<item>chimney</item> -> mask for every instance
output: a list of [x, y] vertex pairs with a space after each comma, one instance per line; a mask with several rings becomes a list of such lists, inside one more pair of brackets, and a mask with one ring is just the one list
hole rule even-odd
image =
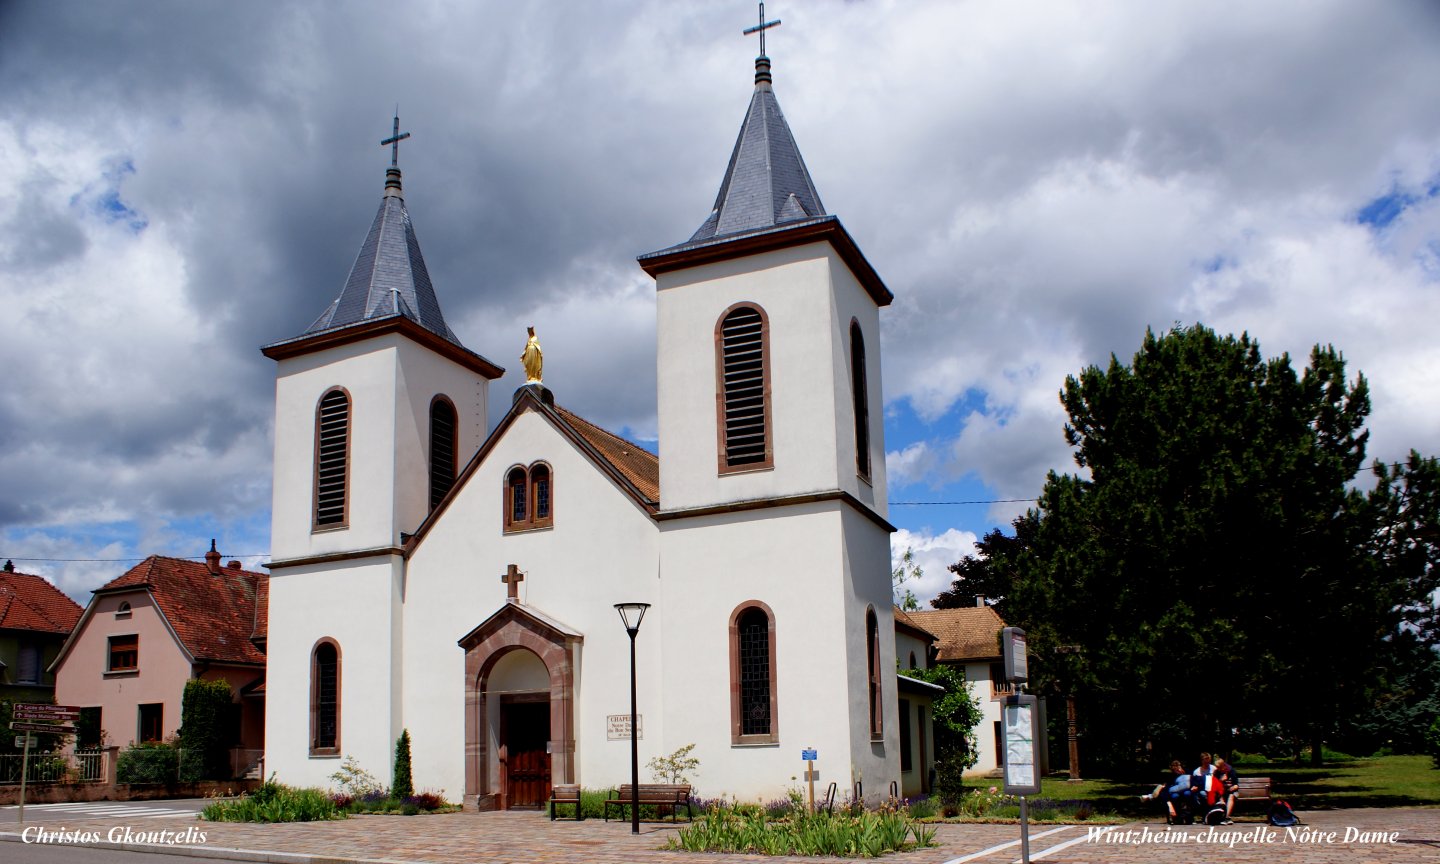
[[211, 575], [220, 575], [220, 561], [221, 557], [216, 548], [216, 541], [212, 538], [210, 550], [204, 556], [207, 567]]
[[986, 607], [986, 599], [985, 595], [981, 594], [977, 594], [975, 600], [975, 607]]
[[227, 569], [234, 569], [236, 570], [241, 569], [242, 565], [238, 559], [231, 559], [227, 564]]

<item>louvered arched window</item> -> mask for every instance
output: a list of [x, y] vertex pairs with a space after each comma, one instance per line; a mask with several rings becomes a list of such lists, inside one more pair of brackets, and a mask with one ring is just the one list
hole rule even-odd
[[453, 405], [445, 396], [438, 396], [432, 401], [430, 415], [430, 510], [436, 508], [453, 486], [456, 475], [456, 464], [457, 416]]
[[763, 602], [752, 600], [742, 604], [732, 612], [729, 627], [731, 671], [732, 744], [778, 743], [778, 727], [775, 625], [773, 613]]
[[324, 639], [317, 644], [312, 653], [311, 704], [311, 754], [326, 755], [339, 754], [340, 711], [340, 657], [338, 646], [333, 640]]
[[852, 319], [850, 330], [850, 356], [853, 412], [854, 416], [857, 472], [862, 478], [869, 479], [871, 466], [870, 455], [868, 400], [865, 351], [862, 331], [857, 320]]
[[349, 394], [342, 388], [333, 388], [323, 395], [317, 408], [316, 429], [314, 524], [315, 528], [344, 527], [348, 524], [348, 469], [349, 465], [351, 404]]
[[730, 307], [716, 326], [718, 460], [720, 473], [772, 467], [773, 463], [768, 345], [768, 321], [762, 309], [754, 304], [746, 303]]

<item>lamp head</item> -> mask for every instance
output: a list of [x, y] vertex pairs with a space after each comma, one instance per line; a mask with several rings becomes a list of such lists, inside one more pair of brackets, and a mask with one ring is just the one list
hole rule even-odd
[[646, 611], [651, 604], [632, 602], [614, 604], [621, 617], [627, 631], [633, 635], [638, 631]]

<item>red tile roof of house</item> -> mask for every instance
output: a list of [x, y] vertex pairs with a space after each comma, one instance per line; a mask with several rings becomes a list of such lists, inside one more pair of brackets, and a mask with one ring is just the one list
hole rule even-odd
[[909, 611], [908, 616], [920, 626], [934, 634], [938, 641], [938, 660], [942, 662], [969, 660], [995, 659], [1000, 657], [998, 634], [1006, 624], [990, 606], [947, 609]]
[[267, 575], [234, 568], [221, 567], [218, 576], [210, 573], [207, 563], [152, 555], [129, 571], [98, 589], [97, 593], [110, 593], [128, 589], [147, 589], [188, 652], [196, 659], [233, 663], [264, 664], [266, 655], [250, 640], [265, 636], [265, 608], [268, 597], [268, 579]]
[[83, 609], [42, 576], [0, 570], [0, 629], [26, 630], [58, 634], [68, 636], [80, 619]]

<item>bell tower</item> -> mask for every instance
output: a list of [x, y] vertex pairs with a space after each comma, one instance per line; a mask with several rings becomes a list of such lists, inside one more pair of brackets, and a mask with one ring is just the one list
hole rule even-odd
[[339, 754], [351, 754], [368, 766], [387, 766], [401, 728], [402, 610], [405, 582], [404, 544], [449, 492], [463, 463], [477, 450], [485, 434], [487, 385], [504, 371], [464, 346], [445, 322], [404, 201], [398, 158], [399, 118], [384, 144], [393, 148], [380, 205], [340, 294], [301, 335], [262, 348], [277, 364], [267, 672], [266, 767], [303, 784], [324, 785]]

